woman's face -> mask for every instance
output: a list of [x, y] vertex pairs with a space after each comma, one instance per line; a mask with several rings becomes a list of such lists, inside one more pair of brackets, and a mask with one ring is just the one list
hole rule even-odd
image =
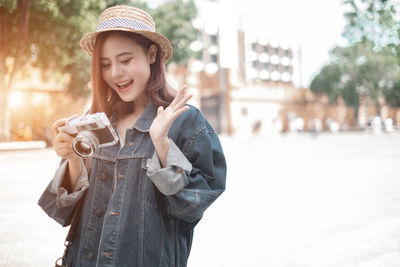
[[117, 92], [121, 99], [126, 102], [139, 101], [147, 102], [147, 99], [144, 93], [147, 82], [150, 76], [150, 63], [156, 55], [156, 48], [153, 44], [147, 53], [142, 46], [137, 44], [134, 40], [119, 33], [114, 33], [107, 37], [103, 45], [100, 57], [100, 61], [102, 73], [102, 77], [109, 87]]

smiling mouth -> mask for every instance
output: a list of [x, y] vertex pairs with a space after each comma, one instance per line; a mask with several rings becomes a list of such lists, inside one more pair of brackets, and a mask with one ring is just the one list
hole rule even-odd
[[131, 80], [124, 82], [120, 83], [116, 83], [116, 84], [120, 91], [123, 91], [127, 89], [133, 84], [133, 80]]

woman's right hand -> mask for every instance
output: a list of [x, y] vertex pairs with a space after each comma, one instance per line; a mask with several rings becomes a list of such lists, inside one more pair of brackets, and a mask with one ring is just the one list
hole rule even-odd
[[74, 137], [71, 136], [65, 133], [58, 130], [58, 128], [65, 125], [66, 118], [62, 118], [54, 122], [51, 127], [54, 134], [53, 145], [57, 155], [70, 161], [80, 161], [80, 158], [74, 152], [72, 148], [73, 140], [74, 142]]
[[55, 121], [52, 125], [52, 129], [54, 134], [53, 145], [57, 155], [68, 160], [69, 172], [69, 183], [64, 184], [64, 185], [68, 192], [72, 192], [75, 187], [80, 174], [82, 170], [82, 162], [80, 156], [76, 155], [72, 148], [73, 142], [75, 138], [67, 134], [58, 130], [58, 128], [65, 125], [66, 118]]

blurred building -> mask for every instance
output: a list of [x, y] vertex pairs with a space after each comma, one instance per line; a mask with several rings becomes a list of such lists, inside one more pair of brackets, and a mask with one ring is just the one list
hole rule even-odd
[[193, 86], [197, 88], [200, 94], [200, 107], [203, 112], [218, 131], [230, 133], [252, 132], [254, 127], [259, 127], [261, 132], [269, 132], [274, 128], [281, 132], [283, 123], [279, 113], [285, 103], [292, 100], [298, 92], [299, 77], [300, 53], [299, 49], [288, 43], [269, 37], [267, 32], [263, 32], [263, 26], [257, 31], [247, 29], [243, 22], [244, 18], [240, 11], [230, 10], [229, 1], [217, 1], [197, 0], [199, 14], [193, 25], [200, 30], [199, 39], [193, 45], [193, 50], [202, 52], [199, 60], [192, 62], [191, 74], [196, 82]]
[[[302, 56], [300, 44], [291, 43], [290, 40], [280, 40], [270, 36], [266, 26], [274, 27], [271, 25], [259, 25], [255, 27], [246, 23], [246, 15], [243, 10], [238, 10], [233, 3], [227, 0], [195, 0], [198, 10], [198, 16], [193, 24], [200, 32], [198, 39], [192, 45], [192, 49], [196, 52], [200, 52], [201, 56], [191, 62], [187, 76], [189, 85], [197, 90], [198, 94], [196, 103], [217, 131], [232, 134], [252, 134], [273, 135], [288, 131], [302, 131], [329, 130], [333, 131], [346, 130], [351, 126], [357, 125], [357, 119], [352, 109], [348, 107], [341, 101], [334, 105], [327, 102], [327, 97], [314, 95], [309, 89], [304, 87], [302, 79]], [[400, 111], [396, 109], [385, 112], [387, 119], [392, 119], [399, 126]], [[372, 114], [373, 110], [367, 113]]]

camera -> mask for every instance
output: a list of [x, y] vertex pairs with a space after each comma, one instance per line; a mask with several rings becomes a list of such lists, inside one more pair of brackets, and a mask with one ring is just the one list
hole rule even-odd
[[72, 147], [74, 152], [78, 155], [83, 158], [91, 157], [98, 148], [111, 146], [119, 142], [118, 136], [104, 112], [97, 113], [80, 116], [75, 115], [67, 119], [64, 126], [58, 128], [59, 131], [67, 133], [75, 138]]

